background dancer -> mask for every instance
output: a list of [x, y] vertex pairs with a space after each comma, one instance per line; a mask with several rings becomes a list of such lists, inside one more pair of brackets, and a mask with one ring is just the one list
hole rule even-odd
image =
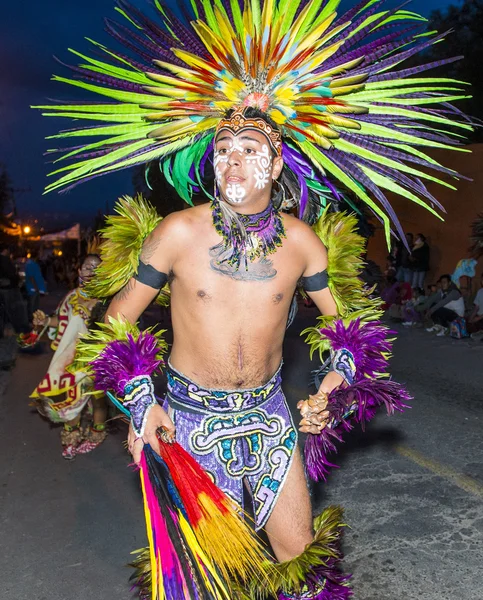
[[[107, 409], [104, 396], [99, 394], [95, 395], [91, 379], [83, 372], [69, 373], [69, 367], [73, 364], [78, 338], [88, 331], [92, 312], [98, 301], [89, 297], [84, 290], [84, 286], [94, 274], [95, 268], [101, 263], [98, 254], [88, 254], [79, 270], [79, 287], [69, 292], [61, 302], [55, 314], [49, 317], [39, 310], [34, 313], [34, 327], [41, 328], [48, 323], [54, 330], [52, 348], [55, 352], [45, 376], [31, 395], [40, 414], [55, 423], [64, 423], [61, 431], [62, 457], [69, 460], [75, 458], [76, 454], [84, 454], [96, 448], [106, 438], [105, 423]], [[83, 431], [81, 427], [81, 414], [90, 399], [93, 411], [91, 424]]]

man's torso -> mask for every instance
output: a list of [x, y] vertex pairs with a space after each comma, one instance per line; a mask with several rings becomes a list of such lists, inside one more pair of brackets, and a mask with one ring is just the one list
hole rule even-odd
[[265, 383], [275, 372], [281, 361], [283, 339], [289, 310], [298, 279], [302, 276], [305, 267], [303, 255], [297, 247], [294, 217], [284, 217], [287, 237], [275, 253], [268, 256], [277, 272], [273, 278], [260, 281], [255, 280], [241, 281], [214, 270], [210, 264], [210, 249], [222, 240], [213, 227], [210, 211], [206, 205], [189, 210], [191, 234], [184, 240], [185, 245], [173, 266], [171, 286], [174, 339], [171, 360], [174, 367], [198, 383], [212, 389], [237, 389], [253, 387]]

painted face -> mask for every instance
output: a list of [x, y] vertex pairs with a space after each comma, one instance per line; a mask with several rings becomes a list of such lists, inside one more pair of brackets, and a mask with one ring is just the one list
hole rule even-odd
[[228, 130], [221, 130], [218, 134], [215, 142], [214, 167], [217, 186], [223, 199], [233, 205], [247, 204], [251, 201], [265, 195], [271, 188], [273, 176], [273, 155], [266, 137], [261, 133], [247, 129], [241, 129], [236, 136]]
[[96, 256], [87, 256], [79, 270], [79, 283], [81, 286], [92, 278], [94, 274], [95, 270], [100, 263], [100, 259]]

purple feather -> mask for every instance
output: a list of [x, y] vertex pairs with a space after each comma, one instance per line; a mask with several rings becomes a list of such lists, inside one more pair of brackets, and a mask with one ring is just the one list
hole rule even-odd
[[[327, 579], [325, 583], [324, 589], [314, 595], [310, 596], [311, 600], [347, 600], [353, 596], [353, 592], [350, 587], [349, 587], [343, 583], [339, 583]], [[289, 597], [282, 592], [278, 594], [278, 600], [294, 600], [300, 596], [289, 595]], [[348, 578], [348, 576], [341, 575], [340, 579]]]
[[112, 390], [118, 395], [122, 395], [127, 382], [138, 375], [151, 375], [158, 367], [162, 361], [157, 358], [159, 350], [157, 338], [149, 333], [143, 332], [135, 341], [130, 333], [125, 341], [116, 340], [109, 342], [99, 356], [90, 363], [95, 375], [95, 385], [96, 389], [105, 391]]
[[377, 322], [362, 323], [357, 318], [346, 326], [342, 320], [338, 320], [333, 323], [333, 327], [322, 328], [319, 333], [329, 340], [331, 347], [334, 351], [344, 348], [352, 353], [356, 367], [355, 381], [360, 381], [366, 377], [375, 378], [385, 371], [387, 367], [388, 360], [385, 354], [391, 352], [392, 345], [391, 341], [387, 339], [387, 335], [393, 333], [385, 326]]
[[396, 410], [401, 412], [409, 406], [405, 402], [411, 401], [411, 397], [401, 385], [393, 381], [382, 379], [370, 379], [366, 378], [346, 388], [337, 388], [329, 394], [327, 409], [330, 413], [330, 419], [326, 428], [318, 435], [309, 434], [307, 438], [304, 451], [307, 471], [310, 477], [316, 481], [325, 480], [330, 468], [337, 466], [328, 460], [328, 455], [336, 451], [336, 443], [342, 441], [342, 433], [353, 428], [351, 421], [361, 424], [363, 428], [365, 423], [373, 418], [379, 406], [385, 405], [388, 415], [392, 415]]

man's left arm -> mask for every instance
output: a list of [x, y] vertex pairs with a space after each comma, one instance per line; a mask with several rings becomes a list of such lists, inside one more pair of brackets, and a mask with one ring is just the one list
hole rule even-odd
[[[306, 234], [304, 246], [306, 261], [306, 267], [301, 282], [303, 288], [322, 314], [328, 316], [338, 316], [337, 306], [329, 287], [327, 271], [328, 260], [326, 248], [312, 230]], [[331, 370], [323, 379], [317, 393], [308, 400], [318, 407], [318, 412], [310, 415], [304, 410], [307, 406], [304, 401], [299, 402], [298, 407], [302, 409], [301, 432], [318, 434], [326, 425], [326, 418], [330, 415], [325, 409], [327, 402], [327, 395], [334, 389], [343, 384], [344, 380], [340, 374]]]

